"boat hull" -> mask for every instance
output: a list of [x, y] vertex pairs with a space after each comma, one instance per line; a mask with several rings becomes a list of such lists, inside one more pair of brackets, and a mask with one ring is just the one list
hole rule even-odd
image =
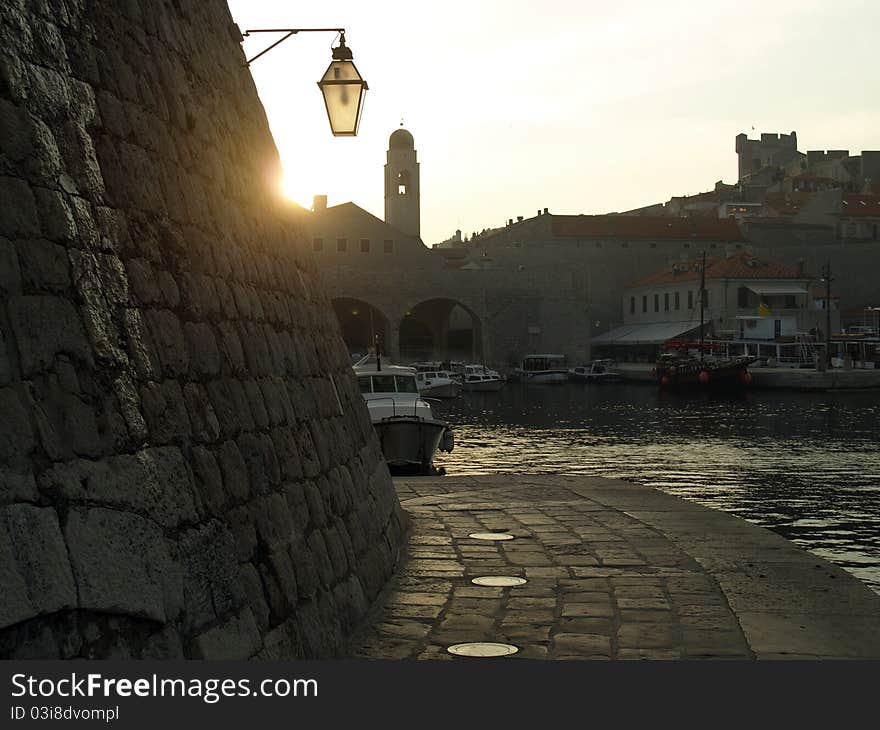
[[445, 399], [449, 399], [457, 397], [462, 390], [462, 386], [455, 382], [438, 385], [432, 385], [424, 387], [420, 392], [422, 396], [427, 397]]
[[747, 387], [751, 382], [751, 376], [748, 371], [748, 367], [754, 358], [743, 358], [739, 360], [720, 364], [700, 363], [687, 363], [667, 368], [657, 367], [656, 372], [656, 377], [659, 387], [667, 389], [730, 389]]
[[498, 379], [487, 381], [465, 382], [462, 387], [467, 392], [498, 392], [504, 387], [505, 381]]
[[618, 373], [583, 374], [571, 373], [568, 378], [571, 382], [592, 384], [611, 383], [621, 382], [622, 376]]
[[431, 474], [433, 469], [432, 460], [449, 426], [443, 421], [425, 419], [412, 416], [392, 416], [374, 422], [373, 425], [377, 433], [386, 461], [390, 467], [402, 470], [414, 470], [424, 474]]
[[568, 381], [568, 372], [562, 370], [558, 371], [526, 371], [521, 374], [522, 382], [533, 384], [560, 384]]

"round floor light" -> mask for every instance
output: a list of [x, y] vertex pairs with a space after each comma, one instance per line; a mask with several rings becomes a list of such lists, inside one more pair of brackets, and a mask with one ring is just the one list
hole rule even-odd
[[509, 644], [488, 642], [470, 642], [448, 646], [448, 653], [458, 656], [485, 658], [500, 657], [512, 655], [519, 651], [518, 647]]
[[468, 534], [468, 537], [479, 540], [496, 541], [505, 541], [514, 539], [514, 535], [504, 532], [477, 532]]
[[527, 583], [526, 579], [520, 577], [510, 576], [480, 576], [472, 579], [472, 583], [479, 586], [496, 587], [511, 587], [523, 585]]

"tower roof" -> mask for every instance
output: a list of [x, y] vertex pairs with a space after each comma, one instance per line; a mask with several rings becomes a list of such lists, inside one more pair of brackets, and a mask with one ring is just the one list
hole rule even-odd
[[405, 129], [399, 128], [390, 135], [389, 142], [390, 149], [414, 149], [414, 140], [412, 134]]

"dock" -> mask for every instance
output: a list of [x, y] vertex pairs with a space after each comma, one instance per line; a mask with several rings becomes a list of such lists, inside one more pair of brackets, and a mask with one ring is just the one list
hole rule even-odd
[[[504, 661], [522, 659], [880, 659], [880, 596], [844, 570], [797, 547], [779, 535], [729, 514], [695, 504], [643, 485], [595, 477], [493, 475], [489, 476], [395, 479], [399, 497], [411, 520], [407, 551], [392, 582], [378, 602], [370, 621], [355, 635], [349, 649], [351, 657], [473, 660], [452, 657], [447, 648], [465, 642], [498, 642], [517, 647]], [[523, 585], [502, 588], [475, 585], [471, 579], [483, 576], [512, 576], [526, 579]], [[514, 539], [485, 541], [470, 534], [503, 531]]]
[[[826, 391], [867, 390], [880, 389], [880, 369], [847, 369], [837, 368], [826, 371], [802, 368], [772, 367], [750, 367], [749, 372], [752, 377], [751, 389], [764, 389], [810, 391]], [[648, 363], [621, 363], [616, 366], [626, 381], [654, 383], [653, 365]]]

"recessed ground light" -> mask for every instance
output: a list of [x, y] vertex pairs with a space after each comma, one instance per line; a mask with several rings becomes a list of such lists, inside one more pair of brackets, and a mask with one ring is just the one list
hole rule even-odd
[[479, 586], [500, 587], [509, 587], [523, 585], [527, 583], [526, 579], [520, 577], [510, 576], [483, 576], [472, 579], [472, 583]]
[[501, 532], [477, 532], [475, 533], [470, 533], [468, 537], [481, 540], [491, 540], [502, 541], [514, 539], [512, 534]]
[[509, 644], [486, 642], [474, 642], [453, 645], [447, 648], [448, 653], [459, 656], [476, 657], [486, 658], [508, 656], [516, 653], [519, 651], [518, 647]]

